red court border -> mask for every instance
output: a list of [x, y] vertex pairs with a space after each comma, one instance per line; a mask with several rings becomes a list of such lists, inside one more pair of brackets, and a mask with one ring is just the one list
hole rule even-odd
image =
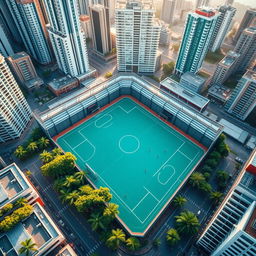
[[156, 117], [181, 134], [194, 143], [200, 147], [205, 151], [206, 151], [209, 149], [200, 143], [195, 139], [189, 135], [182, 131], [182, 130], [175, 126], [171, 123], [155, 113], [155, 112], [145, 105], [139, 101], [135, 98], [129, 95], [124, 95], [119, 97], [92, 114], [84, 118], [55, 136], [53, 138], [54, 141], [57, 142], [57, 139], [69, 132], [91, 118], [95, 116], [106, 109], [113, 105], [119, 101], [124, 98], [129, 98], [131, 99], [148, 111]]
[[[178, 188], [164, 205], [147, 227], [144, 232], [133, 232], [125, 223], [119, 216], [116, 216], [117, 219], [130, 234], [136, 236], [143, 237], [148, 231], [159, 217], [169, 204], [174, 197], [174, 196], [180, 189], [184, 184], [195, 169], [201, 162], [204, 157], [206, 152], [207, 152], [208, 148], [204, 146], [196, 140], [190, 136], [186, 134], [178, 128], [169, 122], [158, 115], [153, 111], [142, 103], [133, 97], [129, 95], [123, 95], [114, 100], [94, 113], [81, 120], [52, 138], [55, 142], [57, 146], [61, 148], [57, 143], [57, 139], [64, 135], [78, 126], [101, 112], [114, 104], [124, 98], [130, 98], [152, 114], [156, 117], [161, 120], [169, 126], [177, 131], [193, 142], [204, 150], [204, 153], [201, 158], [187, 176], [180, 184]], [[92, 186], [96, 189], [98, 189], [97, 188], [93, 182], [87, 176], [87, 179]], [[79, 170], [81, 170], [78, 165], [76, 165]]]

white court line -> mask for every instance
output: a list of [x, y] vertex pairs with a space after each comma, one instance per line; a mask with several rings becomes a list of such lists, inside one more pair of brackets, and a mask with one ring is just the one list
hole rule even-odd
[[148, 193], [150, 193], [159, 203], [159, 199], [157, 198], [156, 197], [153, 193], [144, 186], [143, 186], [146, 191], [148, 191]]
[[186, 154], [179, 150], [177, 151], [182, 154], [184, 156], [191, 161], [192, 159], [187, 156]]
[[166, 185], [174, 175], [176, 173], [176, 169], [171, 165], [166, 165], [161, 169], [164, 170], [167, 166], [172, 168], [174, 172], [172, 174], [165, 182], [161, 182], [160, 179], [160, 174], [161, 174], [159, 171], [157, 178], [158, 182], [162, 185]]
[[139, 206], [144, 199], [148, 196], [149, 192], [147, 192], [143, 197], [135, 206], [132, 210], [132, 212]]
[[[86, 139], [84, 140], [74, 147], [73, 148], [74, 150], [86, 141]], [[78, 133], [80, 133], [79, 131]], [[81, 133], [81, 135], [82, 135], [82, 134]], [[71, 147], [71, 146], [70, 145], [70, 147]]]
[[179, 150], [185, 143], [184, 141], [183, 144], [169, 157], [160, 167], [155, 173], [152, 177], [154, 177], [166, 164]]
[[120, 107], [124, 112], [128, 114], [133, 111], [133, 110], [137, 108], [135, 105], [132, 109], [131, 109], [128, 111], [124, 109], [121, 105], [119, 105], [119, 109]]
[[[101, 128], [106, 124], [112, 121], [113, 120], [113, 116], [109, 114], [105, 114], [101, 116], [101, 117], [94, 121], [94, 124], [96, 128]], [[101, 125], [97, 125], [97, 122], [103, 118], [107, 116], [108, 116], [111, 118], [105, 122]]]

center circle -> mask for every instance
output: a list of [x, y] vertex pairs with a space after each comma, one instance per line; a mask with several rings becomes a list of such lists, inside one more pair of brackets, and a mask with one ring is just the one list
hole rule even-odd
[[121, 151], [127, 154], [132, 154], [137, 152], [140, 147], [140, 143], [139, 139], [135, 136], [131, 135], [126, 135], [122, 137], [121, 137], [119, 141], [119, 147]]

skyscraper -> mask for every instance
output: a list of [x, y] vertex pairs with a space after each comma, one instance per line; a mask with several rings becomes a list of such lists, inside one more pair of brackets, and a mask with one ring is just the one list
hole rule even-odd
[[234, 16], [236, 12], [236, 10], [234, 7], [230, 6], [220, 6], [218, 10], [220, 14], [218, 17], [214, 31], [212, 38], [211, 49], [212, 52], [214, 52], [220, 48], [230, 28], [231, 23]]
[[115, 18], [116, 24], [116, 35], [117, 57], [117, 66], [119, 71], [130, 72], [130, 71], [142, 73], [151, 73], [155, 72], [157, 61], [157, 53], [160, 35], [161, 26], [155, 23], [154, 15], [155, 11], [152, 6], [152, 2], [148, 1], [129, 0], [117, 2], [116, 14]]
[[240, 58], [239, 58], [237, 70], [243, 72], [245, 72], [247, 68], [251, 66], [255, 60], [256, 56], [256, 26], [254, 27], [250, 27], [245, 29], [242, 33], [235, 47], [234, 51], [240, 54]]
[[178, 74], [182, 74], [188, 71], [191, 72], [196, 73], [200, 68], [209, 48], [218, 15], [213, 10], [204, 8], [199, 8], [194, 12], [190, 12], [187, 18], [184, 32], [183, 37], [179, 51], [178, 58], [176, 63], [175, 72]]
[[196, 0], [196, 8], [198, 8], [204, 6], [209, 6], [210, 2], [210, 0]]
[[238, 59], [239, 61], [240, 54], [237, 53], [233, 51], [229, 51], [225, 57], [219, 62], [213, 75], [211, 81], [211, 85], [217, 84], [218, 85], [223, 85], [223, 84], [235, 71], [237, 67]]
[[32, 116], [31, 111], [23, 95], [6, 62], [3, 56], [0, 55], [0, 143], [15, 139], [19, 137], [25, 129]]
[[109, 13], [109, 9], [108, 7], [103, 5], [98, 4], [96, 5], [92, 5], [89, 7], [90, 17], [92, 29], [92, 39], [95, 51], [100, 54], [104, 55], [110, 52], [112, 48], [111, 38], [110, 33], [110, 24]]
[[255, 225], [256, 215], [256, 172], [255, 174], [256, 166], [256, 152], [255, 149], [242, 171], [231, 190], [213, 216], [197, 243], [206, 253], [206, 255], [219, 256], [248, 255], [256, 255], [256, 229]]
[[247, 10], [241, 22], [236, 34], [234, 38], [234, 43], [236, 43], [239, 39], [241, 35], [244, 30], [245, 29], [251, 26], [256, 17], [256, 10], [255, 8], [251, 8]]
[[245, 120], [254, 109], [256, 106], [256, 72], [250, 70], [249, 69], [239, 81], [232, 94], [225, 106], [225, 109], [231, 114], [242, 120]]
[[38, 0], [9, 0], [5, 2], [7, 3], [11, 13], [19, 31], [23, 42], [29, 54], [37, 61], [42, 64], [48, 64], [52, 62], [52, 58], [48, 41], [48, 34], [46, 28], [44, 17], [39, 4]]
[[0, 25], [0, 54], [4, 56], [4, 57], [8, 57], [10, 55], [14, 54], [14, 52], [10, 42], [9, 41], [9, 40], [1, 24]]
[[161, 15], [160, 19], [169, 24], [173, 24], [174, 20], [174, 18], [176, 7], [177, 0], [163, 0], [162, 10], [161, 11]]
[[233, 5], [234, 1], [235, 0], [226, 0], [225, 3], [225, 5]]
[[79, 18], [79, 11], [78, 4], [77, 0], [44, 0], [45, 2], [47, 12], [49, 19], [50, 25], [48, 28], [49, 33], [54, 52], [56, 57], [59, 68], [61, 70], [66, 74], [69, 74], [75, 77], [82, 76], [86, 74], [89, 70], [89, 66], [85, 35], [82, 30]]

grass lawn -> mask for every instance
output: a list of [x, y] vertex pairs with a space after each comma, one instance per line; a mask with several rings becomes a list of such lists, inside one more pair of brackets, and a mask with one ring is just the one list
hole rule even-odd
[[218, 63], [219, 61], [225, 57], [225, 56], [219, 48], [216, 52], [214, 52], [208, 51], [208, 52], [204, 60], [209, 63], [214, 64]]

